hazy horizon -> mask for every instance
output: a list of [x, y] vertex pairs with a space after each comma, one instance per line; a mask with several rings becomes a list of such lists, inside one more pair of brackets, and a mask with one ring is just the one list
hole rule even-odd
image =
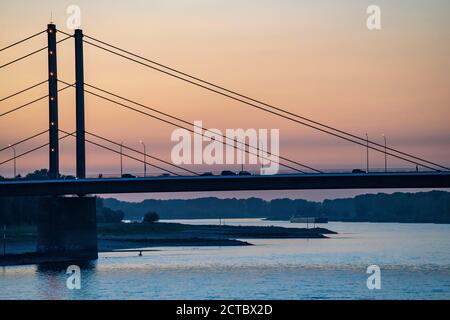
[[337, 199], [352, 198], [359, 195], [385, 193], [390, 194], [398, 192], [409, 193], [436, 191], [441, 191], [450, 192], [450, 189], [438, 189], [394, 189], [360, 190], [302, 190], [272, 191], [245, 191], [237, 192], [233, 191], [225, 192], [201, 192], [193, 193], [183, 192], [170, 194], [166, 193], [145, 194], [99, 195], [102, 198], [112, 198], [123, 201], [138, 203], [149, 199], [158, 200], [174, 200], [197, 199], [209, 197], [215, 197], [221, 199], [230, 199], [234, 198], [238, 199], [259, 198], [268, 201], [276, 199], [288, 198], [293, 200], [298, 199], [320, 202], [328, 199], [331, 200]]

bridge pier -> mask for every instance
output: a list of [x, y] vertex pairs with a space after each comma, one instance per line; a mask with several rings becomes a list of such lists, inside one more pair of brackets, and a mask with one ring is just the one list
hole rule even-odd
[[96, 213], [96, 202], [95, 197], [46, 197], [41, 200], [40, 206], [42, 214], [38, 222], [38, 234], [37, 251], [41, 253], [52, 255], [56, 257], [85, 260], [92, 260], [98, 258], [97, 236]]

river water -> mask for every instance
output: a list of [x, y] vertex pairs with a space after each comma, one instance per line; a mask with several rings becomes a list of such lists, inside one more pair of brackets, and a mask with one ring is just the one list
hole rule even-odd
[[[32, 266], [0, 267], [0, 299], [450, 299], [450, 225], [378, 223], [346, 223], [332, 222], [322, 226], [340, 233], [327, 239], [293, 239], [247, 240], [255, 246], [237, 247], [159, 247], [140, 256], [135, 252], [123, 252], [101, 253], [97, 262], [81, 267], [81, 290], [69, 290], [66, 285], [68, 276], [65, 272], [67, 266], [53, 267]], [[304, 228], [304, 224], [292, 224], [288, 222], [275, 222], [256, 219], [228, 219], [223, 223], [237, 225], [273, 225]], [[366, 268], [371, 265], [377, 265], [380, 269], [381, 289], [368, 290]], [[175, 220], [179, 222], [198, 224], [218, 224], [220, 220]]]

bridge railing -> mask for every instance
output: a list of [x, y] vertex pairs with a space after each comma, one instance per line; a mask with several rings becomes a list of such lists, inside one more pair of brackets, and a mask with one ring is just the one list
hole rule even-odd
[[[146, 172], [129, 170], [131, 171], [124, 171], [122, 176], [120, 172], [92, 173], [86, 174], [86, 178], [91, 179], [125, 178], [163, 177], [178, 176], [195, 176], [195, 175], [180, 171], [176, 171], [172, 174], [165, 173], [161, 171], [157, 172]], [[246, 169], [242, 170], [235, 168], [224, 168], [219, 170], [198, 170], [200, 176], [215, 176], [234, 175], [238, 176], [255, 175], [260, 175], [260, 171], [256, 169]], [[402, 167], [400, 168], [389, 168], [386, 172], [384, 168], [371, 168], [370, 173], [406, 173], [419, 172], [414, 168]], [[323, 173], [321, 174], [330, 174], [334, 173], [336, 174], [365, 173], [365, 170], [357, 169], [362, 171], [353, 171], [356, 169], [346, 168], [336, 168], [334, 169], [321, 169]], [[12, 178], [8, 177], [3, 177], [0, 181], [40, 180], [44, 180], [48, 177], [43, 176], [41, 177], [31, 177], [33, 178], [21, 177]], [[57, 179], [64, 180], [69, 180], [76, 179], [75, 175], [69, 174], [63, 174]], [[277, 174], [299, 174], [291, 170], [279, 170]], [[420, 172], [433, 172], [429, 170], [420, 170]]]

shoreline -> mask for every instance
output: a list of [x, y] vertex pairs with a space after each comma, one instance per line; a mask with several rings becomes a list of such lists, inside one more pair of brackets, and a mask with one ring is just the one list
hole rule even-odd
[[[324, 234], [336, 234], [336, 232], [323, 228], [292, 228], [269, 226], [244, 226], [214, 225], [195, 225], [176, 223], [159, 222], [157, 223], [120, 223], [98, 224], [97, 244], [99, 253], [106, 252], [123, 252], [127, 250], [133, 250], [150, 247], [179, 247], [188, 246], [193, 247], [216, 246], [252, 246], [253, 244], [244, 239], [324, 239], [329, 238]], [[25, 239], [17, 235], [7, 245], [9, 253], [5, 256], [0, 256], [0, 266], [5, 266], [69, 262], [80, 261], [80, 257], [73, 257], [69, 252], [51, 253], [30, 252], [33, 236], [37, 242], [37, 233], [32, 234], [28, 232]]]
[[143, 250], [135, 250], [139, 248], [156, 247], [174, 247], [191, 246], [195, 247], [214, 246], [253, 246], [249, 242], [232, 239], [214, 239], [196, 238], [172, 239], [168, 238], [160, 239], [141, 239], [125, 238], [121, 239], [113, 238], [98, 239], [98, 252], [114, 252], [141, 251]]

